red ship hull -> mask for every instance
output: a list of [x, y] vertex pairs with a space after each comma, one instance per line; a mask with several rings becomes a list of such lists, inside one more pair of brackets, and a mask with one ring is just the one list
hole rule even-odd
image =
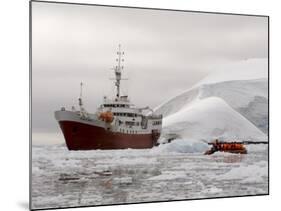
[[108, 149], [125, 149], [129, 148], [136, 149], [140, 149], [151, 148], [156, 145], [158, 139], [161, 133], [143, 134], [127, 134], [116, 132], [108, 131], [102, 127], [95, 126], [73, 121], [59, 121], [59, 123], [65, 138], [66, 144], [69, 150], [79, 150]]

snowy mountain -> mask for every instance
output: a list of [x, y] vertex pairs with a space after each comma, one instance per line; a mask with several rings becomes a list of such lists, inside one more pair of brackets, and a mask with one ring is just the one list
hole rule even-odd
[[154, 112], [163, 114], [165, 118], [163, 120], [163, 133], [178, 133], [182, 136], [189, 138], [200, 139], [204, 139], [208, 140], [214, 138], [228, 139], [232, 138], [263, 140], [267, 139], [266, 135], [268, 128], [268, 96], [267, 63], [267, 59], [251, 59], [221, 67], [219, 70], [206, 77], [194, 86], [177, 96], [170, 99], [156, 108]]

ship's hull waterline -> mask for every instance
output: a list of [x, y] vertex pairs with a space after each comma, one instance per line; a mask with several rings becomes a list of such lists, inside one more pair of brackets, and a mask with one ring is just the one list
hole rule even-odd
[[153, 134], [127, 134], [118, 132], [114, 132], [109, 130], [101, 125], [97, 125], [96, 122], [88, 124], [85, 120], [78, 119], [75, 115], [71, 114], [73, 112], [65, 111], [56, 111], [56, 117], [59, 123], [61, 129], [63, 133], [68, 150], [92, 150], [99, 149], [103, 150], [120, 149], [129, 149], [127, 148], [136, 149], [142, 149], [151, 148], [157, 144], [157, 141], [161, 133]]

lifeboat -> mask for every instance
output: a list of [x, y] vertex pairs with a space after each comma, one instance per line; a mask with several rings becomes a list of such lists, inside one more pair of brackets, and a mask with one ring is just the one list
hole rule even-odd
[[111, 111], [107, 111], [105, 112], [101, 112], [99, 115], [99, 119], [107, 123], [111, 123], [113, 121], [114, 117], [112, 112]]
[[217, 139], [215, 142], [211, 143], [212, 147], [211, 149], [206, 151], [205, 154], [205, 155], [209, 155], [214, 153], [218, 151], [225, 152], [241, 154], [247, 154], [247, 151], [243, 143], [233, 142], [219, 142]]

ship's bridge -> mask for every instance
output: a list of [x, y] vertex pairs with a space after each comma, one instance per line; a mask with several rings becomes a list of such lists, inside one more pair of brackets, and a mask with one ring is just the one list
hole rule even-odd
[[106, 98], [108, 97], [104, 97], [104, 101], [102, 105], [103, 107], [108, 108], [129, 108], [134, 107], [134, 105], [130, 103], [129, 98], [128, 100], [128, 96], [120, 96], [119, 98], [111, 99]]
[[121, 97], [113, 99], [109, 99], [105, 97], [104, 96], [104, 101], [102, 105], [101, 104], [100, 109], [104, 111], [109, 110], [112, 112], [113, 112], [114, 116], [128, 117], [132, 117], [134, 118], [142, 115], [143, 108], [136, 108], [134, 104], [130, 103], [130, 102], [127, 96], [121, 96]]

